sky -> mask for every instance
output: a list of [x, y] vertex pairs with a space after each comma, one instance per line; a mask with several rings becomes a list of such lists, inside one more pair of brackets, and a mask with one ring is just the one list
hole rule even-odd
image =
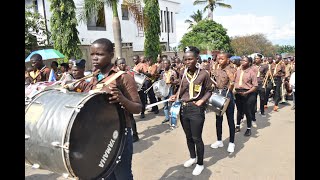
[[[225, 0], [220, 2], [231, 5], [231, 9], [217, 6], [213, 13], [213, 20], [220, 24], [227, 29], [227, 33], [229, 37], [249, 35], [259, 33], [264, 34], [268, 40], [272, 42], [273, 45], [295, 45], [295, 0]], [[176, 17], [177, 37], [177, 42], [179, 42], [184, 34], [188, 31], [189, 23], [184, 23], [187, 18], [191, 20], [190, 16], [199, 9], [202, 10], [206, 5], [193, 5], [194, 0], [180, 0], [180, 10]], [[203, 17], [207, 17], [207, 10], [203, 15]]]

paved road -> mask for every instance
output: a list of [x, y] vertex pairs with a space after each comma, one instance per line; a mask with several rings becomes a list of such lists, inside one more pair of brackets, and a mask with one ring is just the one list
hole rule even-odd
[[[143, 120], [136, 116], [137, 124], [140, 140], [134, 144], [133, 167], [133, 175], [136, 180], [156, 180], [160, 179], [177, 180], [190, 180], [194, 179], [205, 180], [272, 180], [295, 180], [295, 114], [291, 107], [292, 101], [288, 101], [289, 104], [279, 106], [279, 112], [272, 112], [272, 106], [267, 109], [268, 115], [264, 118], [257, 114], [257, 128], [252, 128], [252, 134], [249, 138], [244, 136], [246, 125], [242, 123], [241, 132], [237, 133], [235, 139], [235, 152], [231, 154], [227, 153], [228, 139], [229, 134], [226, 117], [224, 117], [222, 138], [223, 138], [224, 147], [217, 149], [210, 149], [210, 144], [216, 141], [215, 115], [212, 111], [207, 113], [203, 133], [203, 138], [205, 146], [204, 163], [205, 168], [201, 175], [197, 176], [192, 176], [192, 171], [195, 166], [188, 168], [183, 167], [183, 163], [189, 158], [185, 137], [181, 126], [171, 131], [168, 124], [160, 124], [164, 117], [162, 112], [157, 115], [150, 113]], [[64, 180], [62, 176], [46, 170], [34, 169], [26, 165], [25, 170], [25, 180]]]

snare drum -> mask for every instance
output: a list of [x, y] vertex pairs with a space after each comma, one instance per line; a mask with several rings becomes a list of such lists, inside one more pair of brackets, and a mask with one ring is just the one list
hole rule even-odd
[[208, 101], [208, 108], [213, 111], [219, 116], [223, 116], [229, 104], [230, 100], [228, 97], [222, 95], [221, 92], [222, 91], [214, 91]]
[[154, 82], [153, 86], [153, 90], [156, 97], [160, 98], [164, 98], [168, 96], [169, 94], [171, 85], [166, 83], [164, 80], [159, 80], [155, 82]]
[[68, 173], [71, 177], [76, 177], [80, 179], [101, 179], [110, 175], [121, 158], [125, 142], [125, 121], [123, 109], [117, 104], [110, 104], [108, 99], [110, 95], [103, 93], [95, 93], [91, 94], [74, 92], [64, 93], [58, 90], [51, 89], [43, 91], [36, 95], [32, 100], [25, 108], [25, 161], [30, 164], [39, 164], [41, 169], [45, 169], [60, 174]]
[[144, 84], [144, 83], [146, 80], [147, 76], [141, 73], [134, 73], [134, 79], [137, 85], [138, 89], [138, 91], [142, 90], [142, 88]]

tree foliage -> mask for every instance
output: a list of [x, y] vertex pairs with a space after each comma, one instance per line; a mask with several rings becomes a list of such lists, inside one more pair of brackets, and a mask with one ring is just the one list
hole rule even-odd
[[46, 39], [43, 37], [51, 35], [46, 31], [44, 19], [38, 12], [34, 12], [33, 13], [32, 8], [34, 8], [34, 5], [29, 6], [26, 6], [25, 9], [25, 46], [26, 54], [29, 54], [39, 46], [44, 45], [45, 45]]
[[208, 4], [204, 7], [204, 11], [208, 10], [208, 19], [213, 20], [213, 13], [214, 9], [218, 6], [220, 7], [227, 8], [231, 9], [232, 8], [231, 5], [220, 2], [224, 0], [195, 0], [193, 4], [194, 5], [199, 5]]
[[73, 0], [50, 0], [51, 4], [50, 5], [50, 10], [52, 13], [50, 27], [51, 25], [52, 39], [54, 44], [54, 48], [60, 52], [65, 55], [65, 62], [72, 57], [77, 59], [82, 57], [82, 52], [79, 47], [80, 41], [78, 35], [79, 33], [76, 27], [77, 27], [78, 23], [76, 18], [75, 9], [75, 5]]
[[187, 33], [182, 37], [181, 44], [179, 47], [181, 49], [187, 46], [194, 46], [199, 47], [200, 51], [209, 50], [218, 50], [233, 53], [233, 51], [230, 44], [230, 39], [228, 35], [227, 34], [227, 29], [225, 29], [221, 24], [214, 22], [216, 21], [208, 20], [207, 19], [199, 22], [197, 25], [193, 26], [192, 30], [191, 31]]
[[197, 10], [197, 12], [194, 12], [193, 15], [190, 15], [191, 20], [189, 19], [185, 20], [185, 23], [189, 23], [191, 25], [187, 28], [189, 29], [193, 27], [191, 26], [193, 26], [202, 20], [203, 20], [203, 12], [201, 10]]
[[144, 17], [145, 22], [144, 23], [145, 33], [144, 52], [145, 56], [150, 56], [153, 62], [156, 62], [157, 55], [161, 53], [160, 46], [160, 39], [159, 37], [161, 32], [160, 29], [160, 10], [158, 0], [147, 0], [145, 1], [144, 14], [145, 19]]
[[275, 52], [275, 48], [272, 44], [266, 37], [264, 34], [259, 33], [257, 34], [248, 35], [242, 36], [236, 36], [231, 38], [231, 42], [232, 50], [233, 48], [235, 54], [239, 56], [252, 54], [253, 53], [260, 53], [264, 55], [265, 56], [273, 56]]
[[295, 46], [287, 45], [275, 45], [276, 51], [278, 54], [287, 53], [295, 53]]

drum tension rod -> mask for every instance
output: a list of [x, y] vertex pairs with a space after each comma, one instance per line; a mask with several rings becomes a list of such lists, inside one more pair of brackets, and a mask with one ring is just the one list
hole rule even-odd
[[62, 148], [67, 151], [69, 150], [69, 142], [64, 143], [63, 147], [60, 143], [61, 142], [55, 141], [50, 144], [56, 148], [60, 147], [61, 148]]
[[77, 112], [80, 112], [80, 109], [85, 105], [81, 104], [77, 106], [76, 106], [68, 105], [68, 104], [63, 107], [70, 108], [75, 108], [76, 113]]
[[25, 140], [27, 140], [31, 137], [29, 135], [25, 134]]

